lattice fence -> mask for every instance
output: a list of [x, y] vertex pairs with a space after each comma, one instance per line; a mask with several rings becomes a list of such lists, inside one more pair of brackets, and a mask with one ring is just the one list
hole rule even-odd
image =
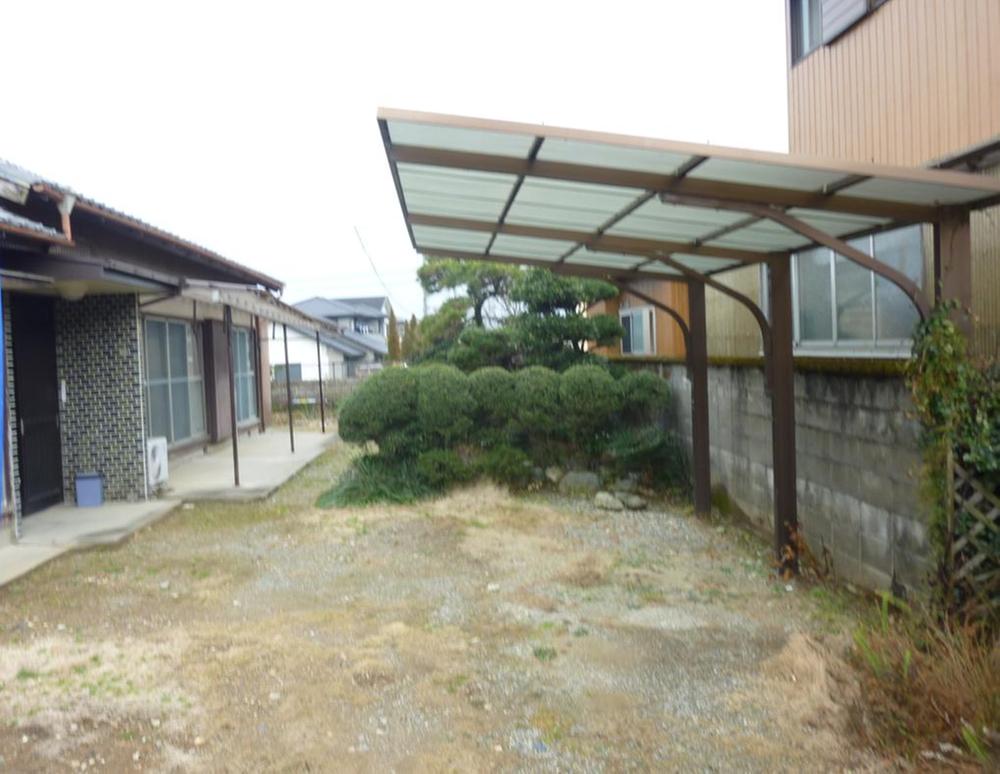
[[951, 535], [949, 581], [952, 598], [962, 616], [972, 618], [996, 618], [1000, 613], [1000, 489], [989, 486], [973, 477], [949, 456], [949, 477], [951, 497], [949, 523]]

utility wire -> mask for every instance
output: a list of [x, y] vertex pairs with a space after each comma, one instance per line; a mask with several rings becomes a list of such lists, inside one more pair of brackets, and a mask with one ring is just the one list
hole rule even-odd
[[386, 296], [389, 300], [390, 305], [393, 309], [397, 308], [391, 297], [391, 295], [387, 285], [379, 273], [374, 261], [368, 250], [356, 225], [353, 228], [363, 252], [368, 260], [373, 272], [386, 293]]

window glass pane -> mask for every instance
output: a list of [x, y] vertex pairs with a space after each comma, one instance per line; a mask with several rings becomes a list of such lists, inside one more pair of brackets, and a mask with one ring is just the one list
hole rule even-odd
[[800, 337], [803, 341], [831, 341], [833, 337], [831, 304], [830, 251], [824, 247], [797, 254], [798, 297]]
[[188, 373], [192, 376], [201, 376], [201, 350], [199, 344], [199, 340], [195, 330], [191, 325], [186, 325], [187, 339], [188, 365]]
[[620, 321], [624, 330], [624, 334], [622, 338], [622, 352], [628, 354], [632, 352], [632, 340], [631, 333], [632, 323], [631, 318], [628, 314], [620, 316]]
[[165, 384], [149, 385], [148, 392], [149, 435], [153, 437], [160, 436], [168, 437], [168, 442], [171, 438], [169, 395], [169, 386]]
[[[880, 340], [894, 340], [911, 338], [915, 326], [919, 320], [919, 316], [912, 302], [904, 292], [887, 279], [876, 275], [875, 279], [876, 291], [877, 335]], [[921, 231], [919, 225], [877, 234], [874, 239], [876, 259], [900, 271], [917, 284], [922, 286], [923, 262]]]
[[204, 434], [206, 430], [205, 426], [204, 409], [204, 396], [203, 381], [200, 379], [188, 381], [188, 397], [190, 408], [190, 428], [192, 437]]
[[185, 377], [187, 373], [187, 334], [185, 325], [176, 323], [167, 324], [169, 343], [169, 369], [171, 378]]
[[167, 378], [166, 329], [165, 323], [158, 321], [146, 320], [146, 334], [145, 338], [146, 350], [147, 378], [152, 379]]
[[645, 332], [643, 324], [642, 312], [636, 312], [631, 315], [632, 323], [632, 351], [635, 353], [643, 353], [646, 351], [645, 338]]
[[191, 420], [188, 382], [184, 380], [173, 380], [170, 385], [170, 394], [173, 423], [173, 441], [177, 442], [191, 437]]
[[[835, 261], [836, 275], [837, 318], [837, 334], [839, 340], [865, 340], [869, 341], [873, 340], [872, 319], [871, 271], [837, 254]], [[868, 237], [858, 240], [853, 240], [847, 243], [867, 254], [871, 253]]]

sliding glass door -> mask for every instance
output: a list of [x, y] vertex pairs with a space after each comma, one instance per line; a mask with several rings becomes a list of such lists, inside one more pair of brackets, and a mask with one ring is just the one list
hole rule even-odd
[[205, 436], [204, 382], [202, 372], [201, 351], [197, 334], [189, 322], [146, 318], [144, 325], [146, 380], [146, 414], [147, 432], [150, 437], [165, 436], [171, 446]]

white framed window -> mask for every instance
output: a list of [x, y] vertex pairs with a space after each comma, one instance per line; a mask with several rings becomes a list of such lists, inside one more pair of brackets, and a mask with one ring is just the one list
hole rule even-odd
[[154, 318], [144, 318], [144, 346], [146, 377], [146, 419], [147, 431], [150, 436], [165, 436], [171, 446], [204, 436], [205, 432], [204, 382], [202, 372], [200, 340], [195, 330], [189, 322]]
[[795, 64], [821, 45], [823, 36], [822, 9], [822, 0], [789, 0], [791, 57], [792, 63]]
[[621, 350], [624, 355], [651, 355], [655, 353], [655, 323], [654, 310], [650, 307], [629, 307], [619, 310], [619, 320], [624, 330], [624, 334], [621, 340]]
[[[792, 291], [795, 346], [797, 354], [876, 354], [888, 356], [909, 356], [912, 333], [919, 319], [919, 314], [906, 294], [888, 280], [824, 247], [817, 247], [792, 255]], [[911, 226], [848, 241], [850, 245], [901, 272], [921, 288], [924, 284], [924, 264], [921, 226]]]
[[258, 418], [255, 358], [255, 338], [250, 328], [233, 327], [233, 343], [234, 374], [236, 397], [236, 418], [239, 423], [250, 421]]

